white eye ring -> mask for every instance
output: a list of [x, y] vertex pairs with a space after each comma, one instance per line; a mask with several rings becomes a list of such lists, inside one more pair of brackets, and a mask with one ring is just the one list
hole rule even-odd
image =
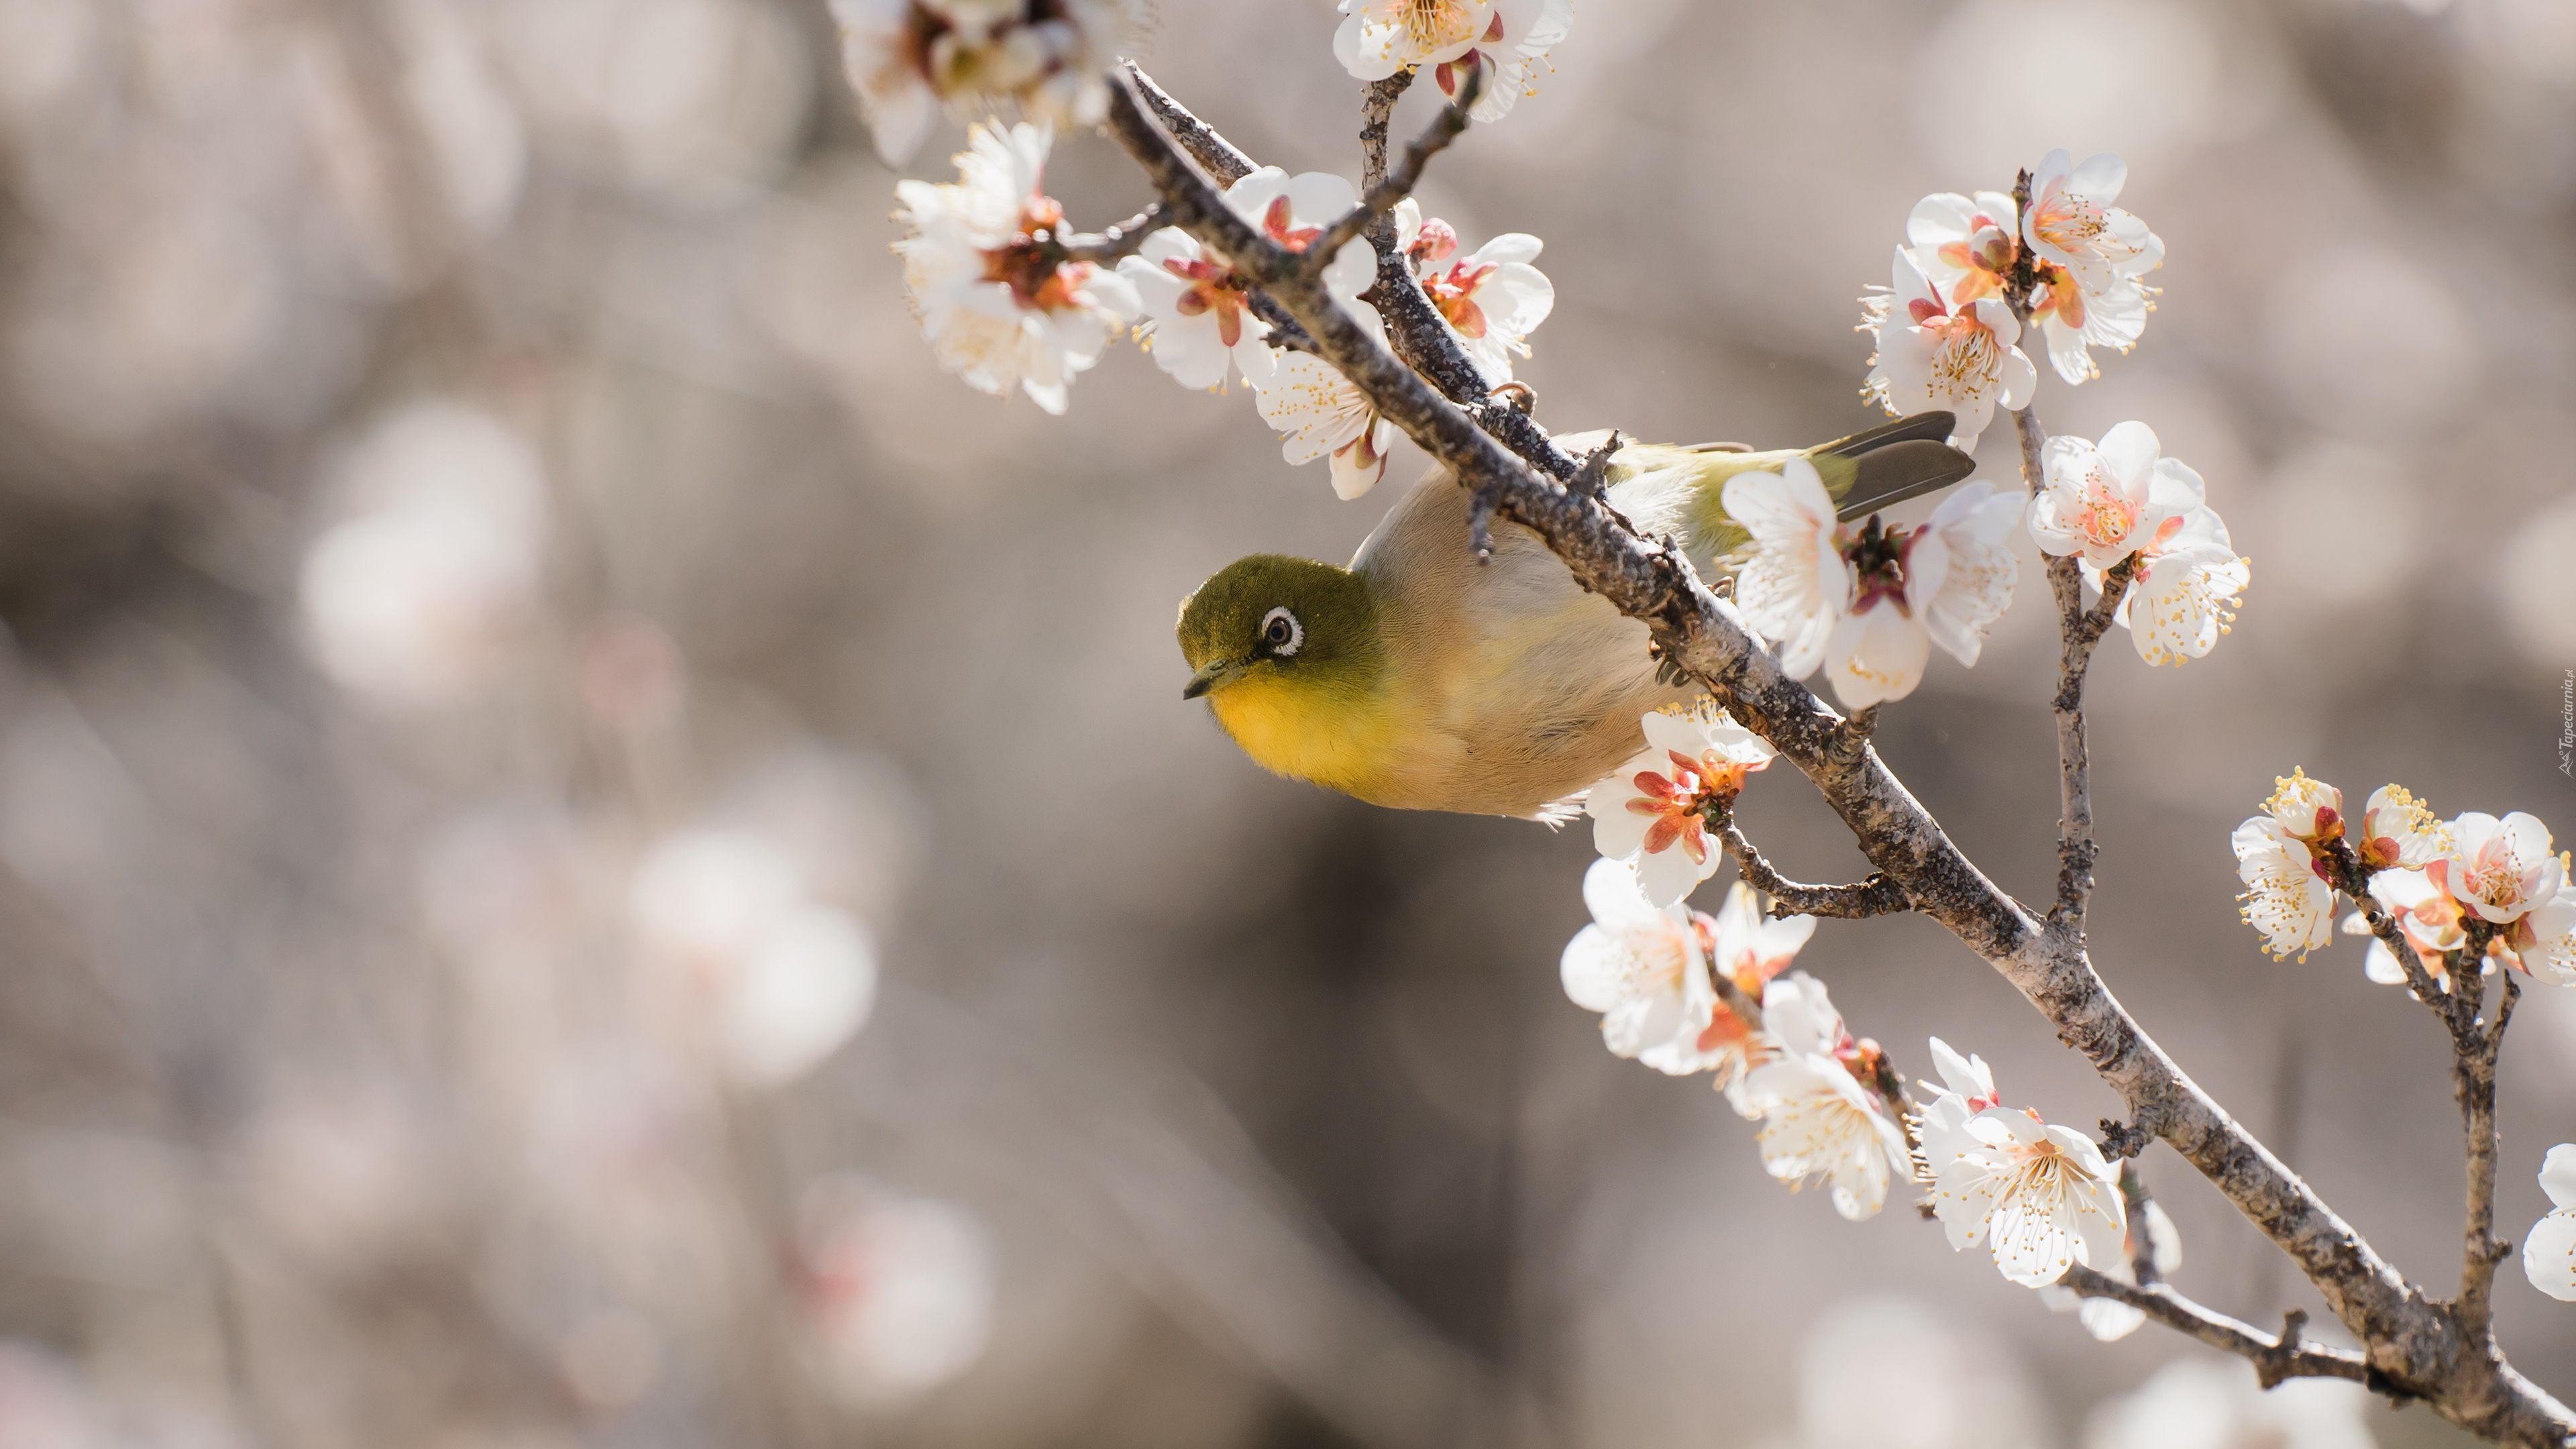
[[[1260, 638], [1275, 656], [1294, 656], [1302, 646], [1304, 635], [1302, 625], [1289, 609], [1283, 606], [1272, 609], [1263, 617]], [[1276, 635], [1280, 624], [1287, 626], [1284, 641]]]

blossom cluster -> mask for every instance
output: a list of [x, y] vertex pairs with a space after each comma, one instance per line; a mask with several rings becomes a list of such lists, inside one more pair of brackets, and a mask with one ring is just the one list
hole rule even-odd
[[2006, 192], [1938, 193], [1918, 202], [1907, 220], [1907, 242], [1895, 249], [1888, 291], [1863, 296], [1864, 326], [1879, 344], [1863, 393], [1897, 415], [1942, 408], [1956, 414], [1955, 445], [1971, 450], [1996, 409], [2025, 407], [2037, 382], [2036, 368], [2021, 348], [2023, 324], [2015, 303], [2040, 327], [2054, 370], [2072, 386], [2099, 375], [2089, 348], [2102, 344], [2126, 353], [2141, 336], [2153, 293], [2140, 279], [2163, 259], [2163, 242], [2138, 218], [2114, 205], [2126, 181], [2126, 164], [2108, 152], [2075, 164], [2067, 150], [2051, 151], [2028, 179], [2027, 208]]
[[[2391, 917], [2425, 975], [2443, 992], [2453, 991], [2453, 957], [2469, 947], [2472, 928], [2483, 941], [2480, 972], [2489, 960], [2545, 985], [2576, 986], [2576, 881], [2544, 822], [2528, 814], [2464, 812], [2445, 822], [2403, 787], [2391, 784], [2372, 793], [2357, 821], [2346, 817], [2341, 791], [2296, 769], [2230, 837], [2243, 884], [2242, 912], [2275, 957], [2303, 956], [2331, 939], [2338, 892], [2353, 888], [2338, 867], [2339, 850], [2348, 848], [2373, 907]], [[2372, 937], [2366, 972], [2372, 981], [2401, 985], [2409, 979], [2404, 964], [2372, 930], [2368, 912], [2356, 909], [2342, 924], [2347, 933]]]
[[2071, 436], [2051, 436], [2042, 449], [2043, 483], [2028, 505], [2027, 528], [2045, 554], [2076, 557], [2087, 585], [2099, 592], [2113, 569], [2129, 564], [2128, 581], [2114, 617], [2149, 665], [2163, 665], [2206, 656], [2235, 617], [2231, 608], [2250, 582], [2250, 563], [2235, 554], [2224, 520], [2205, 501], [2205, 484], [2197, 470], [2162, 455], [2158, 436], [2142, 421], [2118, 423], [2097, 442]]
[[[2002, 1109], [1985, 1063], [1930, 1043], [1946, 1085], [1923, 1115], [1920, 1164], [1902, 1126], [1908, 1109], [1876, 1043], [1852, 1036], [1819, 980], [1787, 969], [1816, 927], [1811, 915], [1771, 916], [1752, 887], [1739, 880], [1716, 917], [1691, 911], [1682, 901], [1722, 859], [1708, 825], [1774, 757], [1770, 747], [1705, 700], [1688, 712], [1656, 712], [1640, 720], [1649, 747], [1587, 793], [1598, 851], [1583, 888], [1594, 921], [1569, 942], [1560, 964], [1564, 989], [1576, 1005], [1602, 1014], [1601, 1031], [1611, 1052], [1676, 1076], [1708, 1072], [1741, 1114], [1764, 1123], [1757, 1140], [1768, 1172], [1794, 1185], [1821, 1179], [1842, 1216], [1860, 1220], [1882, 1209], [1891, 1183], [1920, 1178], [1930, 1185], [1955, 1247], [1988, 1244], [2006, 1277], [2033, 1285], [2056, 1282], [2069, 1262], [2111, 1262], [2125, 1221], [2114, 1177], [2091, 1140], [2023, 1111]], [[1758, 1027], [1729, 1008], [1728, 999], [1759, 1001]]]

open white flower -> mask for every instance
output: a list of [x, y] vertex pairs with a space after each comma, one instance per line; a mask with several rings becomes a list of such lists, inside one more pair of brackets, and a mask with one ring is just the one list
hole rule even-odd
[[2352, 842], [2363, 864], [2374, 870], [2393, 868], [2418, 870], [2449, 851], [2449, 830], [2427, 807], [2402, 786], [2389, 784], [2373, 792], [2366, 803]]
[[1089, 263], [1065, 260], [1055, 236], [1065, 224], [1060, 206], [1039, 189], [1052, 138], [1047, 130], [1024, 122], [1007, 130], [981, 124], [971, 130], [969, 149], [956, 157], [961, 180], [953, 185], [904, 180], [897, 186], [908, 234], [893, 247], [904, 263], [908, 298], [940, 363], [978, 390], [1000, 397], [1016, 385], [1050, 414], [1064, 413], [1070, 378], [1093, 365], [1105, 343], [1141, 310], [1134, 287], [1123, 277]]
[[1935, 641], [1967, 666], [1976, 663], [1986, 629], [2009, 605], [2018, 565], [2002, 542], [2020, 518], [2022, 502], [1980, 480], [1954, 492], [1921, 527], [1884, 529], [1875, 515], [1857, 536], [1836, 535], [1854, 583], [1851, 603], [1829, 638], [1825, 652], [1826, 671], [1842, 704], [1853, 709], [1909, 695], [1917, 686]]
[[[2235, 554], [2224, 521], [2206, 505], [2159, 525], [2154, 539], [2139, 548], [2140, 566], [2115, 613], [2114, 622], [2129, 631], [2142, 660], [2151, 665], [2181, 665], [2186, 659], [2205, 657], [2235, 619], [2234, 607], [2250, 581], [2250, 562]], [[2099, 589], [2103, 572], [2080, 560], [2087, 582]]]
[[2527, 1234], [2522, 1257], [2526, 1277], [2542, 1292], [2561, 1301], [2576, 1302], [2576, 1144], [2559, 1144], [2548, 1151], [2538, 1181], [2553, 1203], [2553, 1211], [2541, 1218]]
[[1958, 303], [1946, 301], [1907, 248], [1895, 248], [1890, 293], [1864, 298], [1864, 327], [1875, 335], [1878, 349], [1862, 392], [1897, 417], [1928, 410], [1950, 410], [1955, 418], [1951, 444], [1970, 452], [1998, 406], [2013, 410], [2027, 403], [2037, 381], [2036, 367], [2017, 345], [2021, 327], [2000, 297], [1982, 297]]
[[1223, 259], [1203, 249], [1195, 239], [1178, 228], [1162, 228], [1146, 238], [1135, 255], [1122, 259], [1117, 270], [1135, 288], [1150, 328], [1150, 354], [1159, 367], [1187, 387], [1214, 388], [1224, 384], [1230, 364], [1256, 390], [1275, 376], [1277, 358], [1266, 340], [1272, 328], [1249, 309], [1249, 287]]
[[[1803, 914], [1774, 919], [1765, 912], [1760, 894], [1739, 880], [1714, 918], [1700, 918], [1710, 934], [1709, 951], [1711, 970], [1727, 977], [1754, 1002], [1762, 1001], [1772, 980], [1787, 968], [1815, 930], [1816, 918]], [[1741, 1116], [1758, 1119], [1763, 1113], [1744, 1088], [1748, 1073], [1774, 1053], [1768, 1040], [1755, 1037], [1746, 1024], [1721, 1000], [1701, 1045], [1715, 1054], [1716, 1088], [1727, 1095]]]
[[2130, 421], [2113, 426], [2098, 442], [2068, 435], [2050, 436], [2042, 450], [2044, 485], [2029, 501], [2028, 529], [2043, 552], [2056, 555], [2078, 554], [2096, 570], [2106, 570], [2156, 539], [2161, 527], [2205, 504], [2205, 482], [2195, 470], [2177, 460], [2162, 458], [2158, 436], [2144, 422]]
[[2033, 1288], [2056, 1282], [2071, 1264], [2106, 1265], [2121, 1253], [2127, 1217], [2113, 1171], [2091, 1139], [2069, 1128], [2043, 1123], [2034, 1113], [1997, 1106], [1978, 1113], [1968, 1122], [1963, 1135], [1972, 1143], [1937, 1173], [1934, 1184], [1935, 1209], [1955, 1250], [1989, 1243], [1999, 1271], [2009, 1280]]
[[1522, 233], [1503, 234], [1463, 257], [1457, 256], [1459, 241], [1453, 228], [1436, 218], [1425, 221], [1414, 199], [1406, 197], [1395, 209], [1398, 242], [1424, 289], [1489, 381], [1496, 384], [1512, 380], [1513, 356], [1529, 357], [1528, 335], [1550, 315], [1555, 298], [1552, 282], [1532, 264], [1544, 246], [1538, 237]]
[[2160, 1368], [2134, 1392], [2107, 1399], [2088, 1416], [2081, 1449], [2331, 1449], [2375, 1449], [2373, 1402], [2360, 1384], [2325, 1378], [2291, 1378], [2267, 1390], [2258, 1383], [2254, 1369], [2239, 1359], [2206, 1356], [2173, 1361]]
[[2449, 823], [2452, 842], [2448, 853], [2425, 866], [2427, 877], [2463, 906], [2491, 924], [2508, 924], [2557, 894], [2567, 879], [2565, 862], [2554, 852], [2551, 834], [2542, 822], [2527, 813], [2513, 812], [2501, 819], [2478, 812], [2464, 812]]
[[2038, 279], [2030, 297], [2030, 314], [2039, 327], [2053, 367], [2068, 385], [2079, 385], [2100, 375], [2089, 348], [2102, 344], [2126, 355], [2142, 335], [2148, 313], [2153, 310], [2152, 290], [2133, 278], [2116, 278], [2107, 289], [2089, 294], [2063, 269], [2044, 262], [2037, 266]]
[[1766, 1029], [1778, 1054], [1751, 1072], [1744, 1085], [1745, 1099], [1764, 1119], [1757, 1141], [1767, 1172], [1795, 1188], [1817, 1177], [1829, 1182], [1835, 1210], [1848, 1220], [1863, 1220], [1882, 1209], [1891, 1178], [1901, 1180], [1910, 1172], [1903, 1136], [1881, 1099], [1855, 1075], [1853, 1064], [1865, 1064], [1870, 1050], [1852, 1043], [1821, 982], [1801, 971], [1772, 980], [1762, 1000]]
[[2020, 252], [2018, 213], [2013, 197], [2005, 192], [1980, 192], [1971, 197], [1952, 192], [1927, 196], [1917, 203], [1908, 217], [1907, 234], [1910, 253], [1934, 286], [1956, 306], [2002, 294], [2004, 281]]
[[[2184, 1256], [2176, 1225], [2158, 1202], [2150, 1198], [2144, 1212], [2129, 1218], [2121, 1252], [2108, 1262], [2092, 1264], [2095, 1269], [2123, 1284], [2136, 1285], [2135, 1261], [2142, 1245], [2137, 1236], [2142, 1230], [2149, 1234], [2153, 1266], [2158, 1274], [2167, 1277], [2180, 1270]], [[2117, 1341], [2136, 1331], [2145, 1321], [2144, 1311], [2114, 1299], [2082, 1296], [2059, 1284], [2038, 1288], [2040, 1299], [2053, 1313], [2075, 1312], [2088, 1335], [2101, 1342]]]
[[1568, 998], [1582, 1008], [1603, 1013], [1601, 1031], [1610, 1051], [1675, 1076], [1716, 1067], [1726, 1054], [1719, 1043], [1704, 1041], [1720, 1008], [1701, 948], [1700, 926], [1680, 904], [1655, 906], [1640, 892], [1633, 871], [1622, 861], [1600, 858], [1588, 869], [1582, 889], [1595, 921], [1573, 936], [1561, 958], [1561, 981]]
[[1737, 474], [1726, 481], [1721, 496], [1726, 516], [1752, 534], [1753, 554], [1738, 572], [1735, 601], [1749, 627], [1774, 642], [1784, 672], [1804, 679], [1822, 663], [1835, 626], [1851, 602], [1853, 582], [1837, 541], [1838, 520], [1835, 506], [1816, 469], [1804, 459], [1790, 459], [1779, 472]]
[[2289, 835], [2277, 819], [2265, 814], [2247, 819], [2230, 835], [2240, 877], [2248, 889], [2240, 897], [2242, 917], [2263, 935], [2267, 952], [2278, 960], [2296, 954], [2300, 959], [2332, 938], [2334, 890], [2319, 873], [2308, 846]]
[[2087, 296], [2100, 296], [2123, 279], [2133, 279], [2161, 264], [2165, 245], [2141, 220], [2113, 205], [2125, 184], [2126, 164], [2115, 154], [2101, 152], [2076, 165], [2063, 149], [2049, 152], [2032, 177], [2030, 204], [2022, 219], [2023, 237], [2035, 254], [2068, 273]]
[[1383, 79], [1409, 68], [1430, 65], [1443, 96], [1455, 100], [1472, 74], [1479, 89], [1469, 113], [1474, 120], [1488, 123], [1503, 118], [1522, 95], [1532, 92], [1536, 70], [1569, 30], [1573, 0], [1341, 0], [1342, 21], [1334, 40], [1335, 55], [1353, 77], [1364, 81]]
[[1649, 901], [1660, 907], [1676, 902], [1716, 870], [1724, 855], [1707, 834], [1702, 812], [1712, 801], [1731, 801], [1742, 789], [1748, 774], [1766, 768], [1775, 753], [1769, 745], [1705, 701], [1685, 713], [1652, 712], [1640, 719], [1648, 747], [1587, 792], [1585, 809], [1594, 821], [1594, 841], [1601, 855], [1629, 865]]
[[[1322, 359], [1301, 351], [1280, 353], [1269, 378], [1255, 383], [1261, 417], [1283, 434], [1282, 456], [1293, 465], [1329, 457], [1330, 481], [1337, 496], [1348, 501], [1364, 495], [1382, 478], [1398, 431], [1360, 388]], [[1374, 308], [1354, 302], [1351, 308], [1374, 338], [1383, 339], [1383, 326]]]
[[[1310, 172], [1293, 175], [1271, 165], [1247, 173], [1229, 186], [1225, 194], [1229, 206], [1278, 246], [1290, 252], [1303, 253], [1359, 202], [1358, 192], [1347, 179], [1334, 173]], [[1376, 256], [1372, 245], [1362, 237], [1343, 244], [1322, 276], [1328, 292], [1356, 314], [1364, 310], [1355, 300], [1376, 281]]]
[[1106, 114], [1106, 69], [1143, 30], [1142, 0], [1055, 0], [1033, 17], [1029, 5], [981, 0], [830, 0], [830, 10], [839, 27], [843, 66], [880, 155], [890, 167], [903, 165], [918, 150], [942, 101], [961, 120], [974, 120], [1009, 104], [1032, 120], [1064, 127], [1096, 125]]

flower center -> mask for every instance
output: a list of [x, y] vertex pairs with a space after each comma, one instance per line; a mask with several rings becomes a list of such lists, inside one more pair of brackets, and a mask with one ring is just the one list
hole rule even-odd
[[1866, 612], [1882, 601], [1892, 604], [1900, 614], [1910, 618], [1910, 606], [1906, 598], [1907, 566], [1910, 550], [1923, 529], [1884, 529], [1881, 516], [1873, 513], [1858, 536], [1841, 539], [1841, 552], [1855, 573], [1854, 615]]
[[1176, 310], [1184, 316], [1215, 315], [1222, 345], [1232, 348], [1241, 340], [1243, 312], [1247, 304], [1247, 289], [1227, 266], [1204, 259], [1190, 260], [1174, 258], [1163, 261], [1164, 270], [1188, 284], [1176, 302]]
[[1478, 5], [1471, 0], [1402, 0], [1402, 25], [1412, 46], [1424, 52], [1436, 51], [1475, 38], [1479, 29]]
[[2059, 250], [2070, 254], [2089, 249], [2107, 229], [2107, 221], [2101, 208], [2082, 197], [2062, 191], [2034, 209], [2033, 228], [2040, 238]]
[[1463, 262], [1425, 280], [1424, 285], [1432, 300], [1459, 335], [1472, 339], [1484, 337], [1488, 329], [1487, 318], [1473, 295], [1497, 268], [1493, 265], [1471, 266]]
[[2481, 846], [2463, 874], [2462, 889], [2490, 906], [2508, 908], [2519, 903], [2523, 893], [2522, 881], [2523, 873], [2509, 843], [2501, 839], [2491, 839]]
[[2086, 470], [2077, 516], [2077, 527], [2087, 541], [2099, 547], [2113, 547], [2123, 542], [2135, 526], [2141, 513], [2141, 506], [2113, 489], [2097, 461]]
[[1053, 199], [1042, 195], [1031, 197], [1025, 205], [1019, 229], [1003, 244], [983, 250], [985, 281], [1006, 283], [1019, 307], [1035, 310], [1075, 309], [1086, 305], [1077, 290], [1097, 269], [1090, 263], [1066, 261], [1057, 238], [1063, 223], [1062, 207]]

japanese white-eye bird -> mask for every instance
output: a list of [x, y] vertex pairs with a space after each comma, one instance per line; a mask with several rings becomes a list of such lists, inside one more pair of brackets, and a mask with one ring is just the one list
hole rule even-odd
[[[1687, 695], [1658, 679], [1646, 627], [1580, 587], [1535, 533], [1501, 518], [1492, 521], [1490, 558], [1472, 555], [1469, 492], [1436, 468], [1390, 511], [1346, 567], [1270, 553], [1246, 556], [1213, 575], [1181, 605], [1177, 638], [1192, 673], [1183, 697], [1205, 697], [1221, 727], [1258, 765], [1387, 807], [1558, 819], [1571, 795], [1588, 788], [1642, 747], [1641, 715]], [[1726, 479], [1803, 457], [1814, 464], [1846, 520], [1966, 478], [1974, 461], [1944, 443], [1953, 428], [1949, 412], [1925, 412], [1813, 448], [1756, 453], [1728, 443], [1693, 447], [1624, 443], [1608, 462], [1606, 499], [1645, 536], [1676, 538], [1704, 574], [1747, 536], [1726, 517], [1719, 498]], [[1607, 438], [1599, 433], [1559, 439], [1578, 456]]]

